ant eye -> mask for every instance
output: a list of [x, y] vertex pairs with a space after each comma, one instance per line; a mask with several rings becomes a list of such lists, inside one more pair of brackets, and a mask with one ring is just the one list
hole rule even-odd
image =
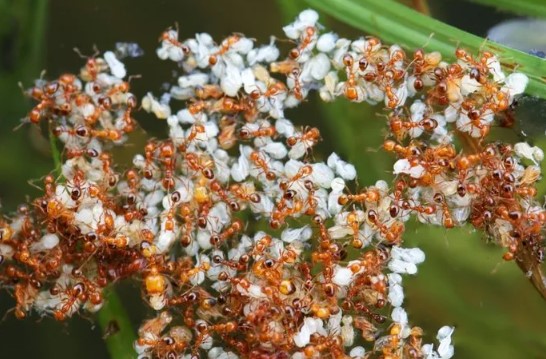
[[85, 285], [82, 283], [77, 283], [73, 288], [76, 297], [82, 294], [85, 290]]
[[181, 199], [181, 195], [180, 192], [176, 191], [171, 194], [171, 199], [174, 203], [178, 203]]
[[71, 199], [75, 201], [79, 199], [81, 195], [81, 190], [78, 188], [74, 188], [71, 192]]
[[131, 205], [135, 204], [136, 200], [136, 196], [132, 193], [127, 196], [127, 202], [130, 206]]
[[210, 244], [214, 246], [217, 246], [221, 241], [221, 239], [219, 235], [213, 234], [210, 238]]
[[310, 180], [305, 180], [304, 185], [307, 190], [310, 191], [314, 189], [314, 183]]
[[462, 184], [458, 184], [457, 188], [457, 192], [460, 197], [464, 197], [466, 194], [466, 189], [464, 185]]
[[353, 57], [349, 54], [345, 54], [343, 57], [343, 64], [348, 67], [349, 67], [353, 65]]
[[289, 57], [294, 60], [297, 59], [300, 55], [300, 51], [296, 48], [292, 49], [289, 53]]
[[378, 219], [377, 212], [375, 210], [369, 210], [368, 213], [368, 219], [372, 222], [378, 221], [376, 220]]
[[86, 153], [88, 157], [95, 158], [99, 156], [99, 155], [98, 151], [94, 149], [87, 149]]
[[153, 178], [153, 172], [150, 170], [145, 170], [144, 173], [144, 177], [149, 180]]
[[480, 79], [480, 73], [478, 69], [476, 68], [472, 68], [469, 74], [469, 77], [478, 81], [479, 83]]
[[89, 241], [93, 241], [92, 242], [96, 240], [98, 239], [96, 238], [98, 238], [96, 233], [94, 232], [90, 232], [86, 235], [86, 239]]
[[214, 177], [214, 173], [211, 169], [207, 168], [203, 170], [203, 174], [205, 177], [205, 178], [209, 179], [213, 179]]
[[168, 336], [163, 338], [162, 337], [163, 342], [167, 345], [173, 345], [175, 342], [173, 338]]
[[240, 210], [240, 208], [239, 204], [235, 201], [231, 201], [229, 204], [230, 207], [232, 211], [236, 212]]
[[[246, 139], [250, 138], [251, 132], [244, 128], [239, 131], [239, 135], [242, 139]], [[256, 89], [255, 91], [257, 92]]]
[[261, 199], [260, 195], [256, 193], [252, 193], [249, 197], [250, 201], [254, 203], [260, 203]]
[[297, 192], [293, 190], [286, 190], [284, 194], [284, 198], [289, 200], [294, 198], [295, 197]]
[[424, 83], [422, 79], [420, 78], [416, 78], [413, 83], [413, 87], [414, 87], [416, 91], [419, 91], [423, 89], [424, 87]]
[[207, 222], [206, 218], [201, 216], [200, 218], [199, 216], [197, 223], [199, 227], [203, 229], [207, 227]]
[[136, 108], [137, 106], [137, 100], [135, 96], [131, 95], [127, 97], [126, 102], [127, 106], [130, 108]]
[[395, 217], [398, 215], [399, 211], [399, 207], [394, 205], [392, 205], [389, 210], [389, 212], [390, 216], [394, 218]]

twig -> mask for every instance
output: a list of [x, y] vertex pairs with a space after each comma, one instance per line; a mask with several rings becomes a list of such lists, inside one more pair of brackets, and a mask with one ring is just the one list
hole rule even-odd
[[543, 273], [540, 264], [536, 259], [531, 249], [532, 248], [521, 246], [521, 250], [518, 250], [515, 257], [517, 262], [518, 266], [522, 271], [529, 279], [542, 298], [546, 300], [546, 278]]

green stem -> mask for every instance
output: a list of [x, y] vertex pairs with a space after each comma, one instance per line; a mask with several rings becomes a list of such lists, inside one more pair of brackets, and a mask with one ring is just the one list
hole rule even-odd
[[53, 133], [51, 129], [49, 132], [49, 138], [51, 154], [53, 159], [54, 165], [54, 172], [56, 176], [61, 176], [62, 172], [62, 169], [61, 154], [57, 146], [57, 142], [56, 137]]
[[525, 93], [546, 98], [546, 60], [512, 49], [466, 32], [424, 15], [392, 0], [331, 0], [327, 1], [319, 0], [306, 0], [309, 4], [347, 24], [376, 35], [385, 42], [396, 43], [411, 51], [423, 47], [430, 51], [439, 51], [444, 58], [454, 58], [456, 47], [461, 47], [476, 53], [488, 50], [496, 53], [505, 70], [510, 71], [516, 70], [526, 74], [530, 81]]
[[30, 30], [31, 38], [33, 40], [29, 46], [29, 54], [31, 67], [35, 69], [38, 68], [43, 59], [40, 53], [45, 54], [45, 43], [43, 40], [46, 26], [48, 2], [47, 0], [35, 0], [30, 3], [30, 7], [33, 11], [31, 21], [32, 26]]
[[108, 289], [104, 291], [105, 301], [103, 306], [98, 313], [97, 317], [99, 326], [101, 327], [103, 336], [109, 353], [112, 359], [129, 359], [135, 357], [135, 352], [133, 346], [136, 336], [134, 332], [128, 315], [117, 293], [112, 289]]

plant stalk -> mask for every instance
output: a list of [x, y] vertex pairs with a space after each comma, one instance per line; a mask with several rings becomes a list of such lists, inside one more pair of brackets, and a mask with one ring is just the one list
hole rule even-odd
[[532, 252], [531, 248], [526, 247], [522, 247], [521, 250], [517, 250], [515, 259], [518, 266], [525, 275], [530, 281], [542, 297], [546, 301], [546, 278], [541, 268], [540, 263], [536, 260], [535, 256]]
[[135, 352], [133, 348], [133, 343], [137, 339], [127, 313], [119, 297], [113, 288], [104, 290], [104, 302], [103, 307], [98, 311], [97, 318], [98, 323], [101, 328], [104, 340], [111, 358], [114, 359], [129, 359], [135, 357]]

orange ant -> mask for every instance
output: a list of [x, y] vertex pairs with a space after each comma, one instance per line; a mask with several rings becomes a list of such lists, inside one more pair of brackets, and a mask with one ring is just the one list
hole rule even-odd
[[294, 176], [290, 178], [289, 182], [284, 181], [279, 184], [279, 187], [284, 191], [288, 190], [292, 185], [292, 184], [305, 177], [310, 176], [313, 172], [313, 167], [310, 165], [303, 165]]
[[221, 199], [223, 201], [227, 204], [228, 204], [232, 211], [236, 212], [240, 210], [240, 208], [239, 204], [235, 201], [230, 199], [228, 196], [227, 192], [217, 180], [212, 180], [209, 185], [211, 190], [217, 194]]
[[316, 37], [316, 28], [311, 26], [308, 26], [302, 34], [300, 38], [300, 43], [297, 47], [292, 49], [289, 53], [289, 57], [294, 60], [296, 60], [300, 57], [303, 52], [311, 43]]
[[390, 84], [385, 86], [385, 93], [387, 97], [388, 100], [387, 105], [388, 108], [393, 109], [397, 107], [398, 107], [399, 99], [397, 95], [393, 92], [392, 87]]
[[370, 222], [379, 229], [380, 234], [390, 243], [396, 243], [400, 241], [404, 228], [403, 222], [395, 222], [389, 227], [381, 222], [376, 211], [372, 209], [368, 211], [367, 217]]
[[257, 167], [261, 169], [265, 175], [266, 179], [270, 181], [274, 180], [276, 177], [275, 173], [269, 168], [267, 157], [263, 154], [262, 155], [259, 151], [255, 151], [251, 153], [249, 158], [252, 163]]
[[434, 69], [438, 66], [441, 60], [441, 56], [438, 52], [434, 52], [426, 54], [423, 49], [417, 49], [414, 53], [413, 58], [410, 65], [413, 65], [413, 70], [412, 74], [415, 78], [413, 86], [416, 91], [421, 91], [424, 87], [423, 76], [428, 74]]
[[255, 107], [255, 103], [251, 96], [244, 96], [238, 101], [230, 97], [225, 96], [222, 101], [221, 110], [225, 113], [232, 114], [241, 112], [245, 114], [245, 119], [250, 122], [249, 119], [253, 119], [257, 113], [257, 111]]
[[[274, 209], [271, 215], [270, 224], [271, 228], [276, 229], [280, 228], [280, 226], [284, 223], [287, 217], [295, 215], [296, 213], [300, 213], [303, 208], [303, 202], [298, 199], [293, 199], [293, 207], [289, 207], [285, 205], [283, 205], [279, 208]], [[279, 205], [283, 203], [282, 201]]]
[[288, 78], [292, 80], [294, 83], [292, 90], [294, 96], [297, 100], [302, 101], [304, 97], [302, 86], [300, 79], [301, 71], [299, 68], [294, 68], [290, 73]]
[[243, 229], [244, 224], [243, 223], [240, 219], [235, 219], [227, 229], [225, 229], [222, 233], [218, 234], [213, 234], [210, 238], [210, 243], [214, 246], [219, 246], [219, 244], [224, 242], [227, 239]]
[[216, 65], [218, 61], [218, 56], [221, 56], [228, 52], [231, 47], [241, 39], [240, 35], [234, 34], [223, 40], [219, 50], [215, 53], [209, 56], [209, 65], [212, 66]]
[[31, 97], [39, 102], [30, 112], [28, 117], [31, 123], [38, 124], [42, 118], [46, 116], [47, 111], [52, 110], [55, 106], [55, 95], [59, 89], [59, 82], [51, 82], [45, 84], [42, 88], [34, 87], [30, 90], [29, 94]]
[[353, 233], [353, 239], [351, 245], [355, 248], [359, 249], [363, 247], [364, 243], [360, 238], [360, 225], [362, 224], [362, 220], [356, 211], [351, 211], [347, 216], [347, 224], [351, 229]]
[[[31, 308], [31, 304], [34, 302], [35, 298], [38, 293], [38, 289], [33, 286], [29, 283], [24, 282], [20, 282], [15, 284], [14, 289], [14, 295], [16, 302], [16, 306], [14, 311], [16, 319], [24, 319], [27, 315]], [[14, 269], [14, 267], [10, 267]]]
[[178, 35], [178, 25], [176, 25], [176, 29], [174, 31], [170, 28], [163, 32], [159, 38], [158, 42], [165, 41], [173, 46], [180, 48], [183, 52], [185, 54], [189, 54], [190, 50], [187, 46], [178, 41], [177, 37]]
[[440, 205], [441, 205], [443, 217], [443, 226], [448, 229], [452, 229], [455, 225], [454, 221], [449, 210], [446, 200], [443, 194], [439, 193], [436, 193], [433, 198], [436, 203]]
[[80, 73], [80, 77], [85, 81], [92, 82], [96, 81], [98, 74], [108, 69], [106, 63], [101, 59], [96, 57], [100, 54], [100, 51], [94, 46], [94, 54], [90, 56], [86, 56], [82, 54], [78, 48], [72, 49], [82, 58], [87, 59], [85, 66], [81, 69]]
[[306, 215], [315, 215], [316, 209], [318, 202], [316, 198], [315, 197], [314, 198], [316, 189], [315, 188], [315, 184], [310, 180], [305, 180], [304, 182], [304, 186], [308, 192], [306, 203], [307, 208], [305, 212]]
[[367, 202], [378, 203], [381, 198], [380, 191], [375, 188], [371, 188], [363, 191], [361, 193], [353, 195], [349, 194], [350, 195], [342, 194], [338, 199], [338, 204], [343, 206], [350, 202], [364, 203]]
[[[85, 283], [79, 282], [73, 286], [66, 289], [64, 294], [68, 297], [62, 301], [62, 304], [60, 308], [55, 310], [53, 314], [56, 320], [61, 321], [65, 320], [67, 315], [69, 316], [77, 310], [81, 304], [80, 303], [86, 301], [88, 297], [87, 294], [87, 289]], [[57, 293], [59, 295], [56, 288], [52, 288], [53, 293]]]
[[204, 84], [206, 85], [196, 87], [194, 91], [197, 98], [202, 99], [200, 100], [214, 99], [218, 100], [219, 99], [223, 96], [224, 96], [224, 92], [222, 90], [220, 86], [211, 84]]
[[214, 167], [214, 163], [212, 160], [203, 158], [194, 153], [185, 153], [185, 160], [189, 168], [195, 171], [200, 171], [202, 175], [206, 178], [210, 180], [214, 178], [214, 170], [210, 167]]
[[299, 141], [305, 144], [310, 143], [309, 147], [315, 145], [320, 139], [320, 133], [317, 127], [310, 128], [305, 128], [302, 134], [298, 136], [292, 136], [288, 138], [286, 142], [289, 147], [294, 147]]
[[276, 134], [276, 130], [275, 127], [271, 126], [267, 126], [261, 127], [256, 130], [252, 131], [249, 127], [245, 126], [243, 126], [239, 131], [239, 137], [244, 140], [247, 140], [258, 137], [272, 137]]
[[350, 54], [346, 54], [343, 58], [343, 63], [346, 68], [347, 79], [343, 85], [343, 93], [346, 98], [351, 101], [358, 101], [362, 99], [363, 95], [363, 91], [358, 85], [356, 80], [356, 76], [353, 70], [354, 59]]
[[272, 238], [268, 235], [264, 235], [263, 237], [258, 240], [254, 246], [253, 250], [249, 253], [253, 256], [263, 255], [264, 252], [271, 246], [272, 242]]
[[489, 68], [488, 63], [494, 56], [491, 52], [487, 51], [483, 52], [478, 62], [465, 50], [461, 48], [457, 48], [455, 54], [458, 59], [472, 66], [469, 76], [474, 79], [481, 84], [485, 84], [489, 73]]

